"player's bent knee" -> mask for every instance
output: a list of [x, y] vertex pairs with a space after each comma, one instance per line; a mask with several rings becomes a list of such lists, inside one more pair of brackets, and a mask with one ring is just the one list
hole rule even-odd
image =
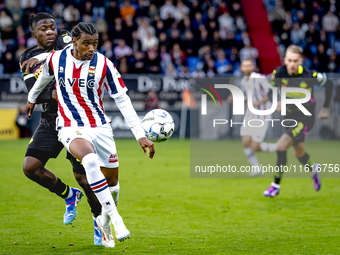
[[286, 146], [283, 146], [277, 145], [277, 147], [276, 151], [287, 151], [287, 150]]
[[251, 144], [251, 149], [252, 147], [253, 151], [261, 151], [261, 147], [260, 147], [259, 143], [253, 141]]
[[250, 137], [246, 136], [243, 136], [242, 139], [242, 141], [244, 148], [247, 148], [251, 146], [251, 141], [252, 141]]
[[243, 142], [244, 149], [245, 148], [247, 148], [251, 146], [251, 143], [249, 142]]
[[112, 187], [117, 185], [118, 183], [118, 177], [109, 177], [111, 178], [107, 178], [108, 186]]
[[112, 187], [117, 185], [118, 183], [118, 167], [116, 168], [110, 168], [102, 167], [101, 169], [108, 183], [108, 186]]
[[303, 156], [304, 156], [305, 152], [300, 150], [299, 151], [295, 151], [294, 149], [294, 153], [295, 157], [299, 158]]
[[35, 175], [37, 171], [39, 171], [44, 168], [44, 164], [40, 161], [39, 160], [32, 157], [26, 157], [24, 160], [23, 167], [23, 171], [25, 175], [29, 177], [30, 176]]

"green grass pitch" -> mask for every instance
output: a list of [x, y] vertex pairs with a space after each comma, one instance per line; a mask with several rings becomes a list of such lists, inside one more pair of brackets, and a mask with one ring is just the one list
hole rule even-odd
[[[89, 207], [85, 199], [79, 204], [77, 218], [72, 225], [64, 226], [62, 220], [65, 208], [63, 200], [34, 183], [24, 176], [21, 168], [28, 139], [12, 141], [0, 141], [0, 171], [1, 175], [0, 188], [0, 254], [157, 254], [340, 254], [340, 179], [323, 179], [323, 185], [320, 192], [314, 192], [311, 179], [283, 179], [280, 195], [275, 199], [263, 198], [262, 193], [269, 185], [272, 179], [190, 179], [190, 141], [170, 140], [162, 144], [157, 144], [155, 157], [152, 161], [146, 157], [136, 141], [117, 139], [116, 143], [120, 162], [120, 183], [121, 189], [118, 209], [131, 233], [131, 239], [121, 243], [117, 242], [114, 249], [93, 246], [93, 223]], [[334, 149], [339, 148], [339, 142], [333, 141], [325, 142], [307, 141], [306, 146], [315, 161], [322, 157], [323, 162], [340, 162], [339, 155]], [[66, 183], [78, 187], [73, 175], [64, 149], [58, 159], [50, 160], [47, 166]], [[246, 161], [240, 141], [224, 141], [230, 145], [225, 155], [241, 165]], [[258, 155], [260, 161], [276, 162], [275, 153]], [[288, 160], [295, 160], [291, 150], [288, 155]]]

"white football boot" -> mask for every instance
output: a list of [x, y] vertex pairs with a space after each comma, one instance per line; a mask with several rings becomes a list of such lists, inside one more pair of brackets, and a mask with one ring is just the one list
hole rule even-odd
[[122, 241], [123, 241], [128, 238], [130, 238], [130, 233], [123, 222], [122, 218], [119, 216], [113, 223], [115, 231], [115, 233], [117, 240]]
[[111, 223], [109, 221], [109, 225], [104, 227], [101, 223], [101, 215], [99, 215], [95, 220], [98, 226], [101, 231], [102, 235], [102, 244], [104, 247], [113, 248], [115, 247], [115, 244], [114, 239], [112, 233], [111, 227]]

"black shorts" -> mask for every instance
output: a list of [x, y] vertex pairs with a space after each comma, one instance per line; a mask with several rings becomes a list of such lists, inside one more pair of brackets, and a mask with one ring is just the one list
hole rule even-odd
[[[51, 158], [56, 158], [64, 147], [63, 144], [58, 141], [58, 133], [56, 130], [56, 121], [55, 116], [51, 115], [46, 116], [42, 117], [39, 125], [29, 143], [26, 153], [25, 157], [30, 156], [36, 158], [44, 164]], [[71, 161], [73, 168], [73, 172], [81, 174], [85, 174], [85, 171], [81, 163], [74, 159], [72, 155], [68, 153], [67, 158]]]
[[285, 121], [285, 125], [294, 126], [297, 121], [297, 126], [293, 127], [287, 127], [285, 128], [286, 132], [284, 132], [293, 138], [293, 145], [296, 145], [301, 142], [304, 142], [305, 138], [305, 136], [312, 128], [314, 124], [314, 116], [306, 116], [300, 117], [302, 116], [295, 118], [294, 117], [288, 118], [287, 116], [287, 119], [292, 119], [296, 120], [296, 122], [292, 121]]

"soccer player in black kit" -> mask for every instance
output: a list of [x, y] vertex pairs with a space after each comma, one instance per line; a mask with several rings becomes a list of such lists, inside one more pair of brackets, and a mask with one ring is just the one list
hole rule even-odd
[[[313, 115], [308, 116], [301, 112], [297, 106], [293, 104], [287, 104], [285, 119], [293, 119], [289, 125], [287, 120], [285, 124], [293, 127], [286, 128], [285, 132], [279, 139], [277, 143], [277, 166], [281, 167], [285, 165], [287, 161], [287, 151], [289, 147], [293, 145], [294, 153], [298, 159], [312, 174], [313, 184], [316, 191], [320, 190], [321, 184], [319, 173], [317, 170], [317, 164], [313, 164], [310, 157], [305, 151], [304, 139], [306, 134], [310, 131], [314, 124], [314, 116], [315, 100], [313, 97], [313, 86], [318, 85], [325, 88], [325, 102], [316, 118], [325, 119], [329, 117], [329, 106], [333, 88], [333, 84], [324, 73], [319, 73], [308, 70], [302, 67], [302, 49], [295, 45], [290, 45], [287, 49], [285, 54], [284, 65], [277, 68], [273, 71], [271, 84], [279, 89], [283, 87], [303, 88], [311, 91], [311, 99], [302, 105]], [[267, 197], [274, 197], [280, 193], [280, 183], [282, 176], [282, 171], [274, 175], [274, 181], [268, 189], [263, 194]], [[300, 93], [287, 93], [287, 99], [305, 98], [305, 94]], [[277, 111], [281, 111], [281, 102], [278, 102]], [[271, 99], [272, 97], [269, 93], [268, 97]]]
[[[83, 194], [79, 189], [70, 187], [64, 183], [45, 167], [46, 162], [51, 158], [56, 158], [64, 146], [58, 141], [56, 127], [56, 121], [58, 105], [56, 100], [55, 83], [54, 79], [45, 89], [39, 97], [37, 103], [42, 104], [43, 110], [40, 123], [28, 145], [23, 165], [23, 171], [28, 178], [49, 190], [65, 200], [66, 204], [66, 212], [64, 216], [64, 224], [70, 224], [75, 218], [77, 213], [76, 208]], [[47, 53], [53, 50], [59, 50], [72, 45], [72, 40], [69, 32], [65, 30], [57, 31], [56, 23], [53, 16], [47, 13], [42, 12], [30, 17], [30, 27], [33, 35], [37, 41], [37, 46], [27, 49], [21, 56], [19, 61], [24, 80], [28, 90], [30, 91], [39, 75], [45, 63], [44, 61], [40, 63], [28, 62], [28, 60], [42, 53]], [[67, 157], [72, 164], [74, 175], [78, 183], [84, 190], [95, 218], [101, 213], [101, 206], [88, 183], [83, 166], [74, 157], [68, 153]], [[94, 221], [95, 226], [94, 245], [101, 245], [102, 238], [101, 233]]]

